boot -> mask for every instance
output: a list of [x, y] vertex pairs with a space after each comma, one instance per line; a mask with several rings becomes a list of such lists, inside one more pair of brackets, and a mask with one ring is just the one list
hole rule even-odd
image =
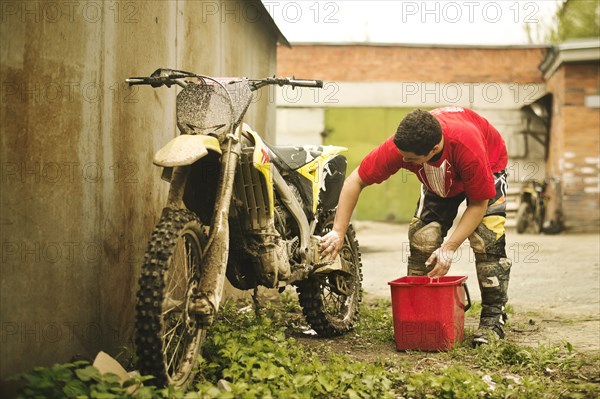
[[482, 308], [480, 319], [479, 327], [474, 336], [473, 341], [473, 346], [489, 343], [492, 340], [502, 339], [505, 337], [504, 326], [507, 319], [505, 308], [508, 299], [507, 295], [510, 272], [512, 262], [506, 258], [502, 258], [484, 254], [475, 254], [476, 258], [476, 265], [478, 280], [482, 298]]

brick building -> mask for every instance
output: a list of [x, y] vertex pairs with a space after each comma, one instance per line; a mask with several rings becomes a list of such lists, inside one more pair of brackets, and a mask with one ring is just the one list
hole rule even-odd
[[599, 203], [600, 199], [600, 181], [599, 177], [600, 149], [600, 45], [597, 39], [566, 42], [550, 50], [540, 67], [546, 82], [546, 87], [552, 99], [549, 110], [550, 125], [547, 149], [546, 175], [561, 184], [549, 194], [562, 199], [551, 204], [550, 214], [559, 212], [564, 220], [565, 227], [573, 231], [582, 231], [597, 230], [600, 223]]
[[[296, 43], [290, 48], [278, 48], [277, 75], [321, 79], [327, 82], [320, 94], [311, 88], [295, 93], [284, 91], [277, 101], [277, 144], [319, 143], [344, 145], [348, 147], [349, 168], [354, 168], [366, 153], [394, 131], [401, 117], [414, 108], [430, 108], [452, 105], [470, 107], [486, 117], [503, 135], [509, 151], [509, 190], [514, 194], [508, 207], [516, 209], [516, 193], [525, 179], [552, 177], [560, 181], [559, 167], [570, 168], [574, 161], [559, 161], [561, 152], [571, 156], [565, 144], [586, 146], [587, 153], [579, 160], [587, 177], [576, 179], [581, 186], [579, 197], [575, 196], [577, 185], [565, 187], [565, 206], [569, 207], [585, 197], [587, 211], [564, 210], [566, 227], [582, 226], [579, 220], [589, 220], [589, 212], [595, 211], [597, 227], [598, 203], [597, 186], [598, 134], [598, 112], [583, 105], [594, 103], [598, 93], [598, 72], [577, 62], [565, 61], [560, 57], [570, 52], [564, 46], [552, 51], [550, 46], [466, 46], [387, 44], [322, 44]], [[406, 221], [412, 216], [418, 183], [414, 177], [407, 174], [397, 181], [367, 190], [361, 199], [355, 215], [357, 219]], [[565, 131], [555, 119], [561, 114], [553, 111], [551, 124], [535, 114], [536, 106], [548, 106], [557, 95], [571, 97], [565, 104], [554, 100], [554, 107], [559, 106], [573, 118], [585, 126], [580, 128], [565, 141]], [[558, 63], [553, 70], [543, 70], [542, 65]], [[576, 109], [571, 103], [575, 97], [582, 104]], [[557, 59], [551, 62], [548, 57], [555, 52]], [[586, 137], [583, 141], [576, 136], [580, 134]], [[565, 86], [566, 74], [570, 83]], [[549, 138], [549, 125], [553, 132]]]
[[[395, 132], [399, 120], [413, 108], [433, 108], [441, 106], [462, 106], [472, 108], [484, 116], [501, 132], [508, 146], [510, 161], [508, 168], [510, 175], [509, 187], [517, 193], [523, 180], [543, 177], [544, 146], [521, 133], [526, 130], [527, 122], [522, 108], [545, 94], [544, 77], [538, 67], [547, 52], [546, 46], [468, 46], [365, 44], [293, 44], [292, 49], [278, 48], [278, 75], [324, 79], [326, 83], [321, 93], [285, 94], [278, 99], [277, 138], [279, 144], [319, 143], [344, 145], [348, 147], [349, 168], [354, 168], [368, 151]], [[359, 219], [409, 221], [412, 215], [420, 184], [412, 174], [406, 172], [400, 180], [394, 179], [382, 186], [377, 186], [365, 191], [354, 215]], [[516, 208], [517, 203], [513, 201], [510, 208]]]
[[509, 47], [491, 46], [457, 46], [365, 44], [302, 44], [294, 43], [291, 48], [279, 48], [277, 71], [282, 74], [294, 74], [301, 76], [317, 74], [325, 80], [337, 82], [429, 82], [452, 83], [460, 82], [477, 83], [543, 83], [543, 77], [537, 67], [546, 53], [546, 46], [513, 46]]

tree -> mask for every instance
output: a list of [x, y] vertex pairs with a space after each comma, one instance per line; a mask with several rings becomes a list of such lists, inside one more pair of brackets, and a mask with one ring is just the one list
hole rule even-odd
[[553, 43], [559, 43], [571, 39], [596, 38], [600, 40], [600, 2], [597, 0], [566, 0], [558, 9], [553, 21], [553, 25], [546, 34], [546, 41]]

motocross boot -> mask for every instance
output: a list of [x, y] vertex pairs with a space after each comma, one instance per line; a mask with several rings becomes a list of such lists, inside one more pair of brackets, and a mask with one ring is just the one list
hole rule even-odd
[[473, 339], [473, 345], [487, 344], [491, 340], [505, 338], [504, 327], [507, 317], [505, 308], [508, 298], [507, 293], [511, 267], [512, 263], [510, 259], [506, 258], [504, 228], [505, 216], [486, 216], [473, 234], [469, 237], [471, 246], [474, 250], [477, 275], [482, 301], [482, 308], [479, 326]]
[[433, 269], [434, 265], [426, 266], [425, 263], [434, 251], [441, 246], [443, 240], [442, 231], [442, 226], [437, 222], [432, 222], [426, 225], [420, 218], [413, 218], [410, 224], [408, 233], [410, 249], [410, 254], [408, 258], [408, 269], [407, 274], [410, 276], [423, 276]]

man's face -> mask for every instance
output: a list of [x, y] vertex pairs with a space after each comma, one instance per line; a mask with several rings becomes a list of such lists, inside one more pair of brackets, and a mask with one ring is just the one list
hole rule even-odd
[[404, 162], [420, 165], [424, 164], [428, 161], [436, 154], [437, 150], [437, 145], [426, 155], [419, 155], [412, 152], [400, 150], [399, 151], [403, 158]]

